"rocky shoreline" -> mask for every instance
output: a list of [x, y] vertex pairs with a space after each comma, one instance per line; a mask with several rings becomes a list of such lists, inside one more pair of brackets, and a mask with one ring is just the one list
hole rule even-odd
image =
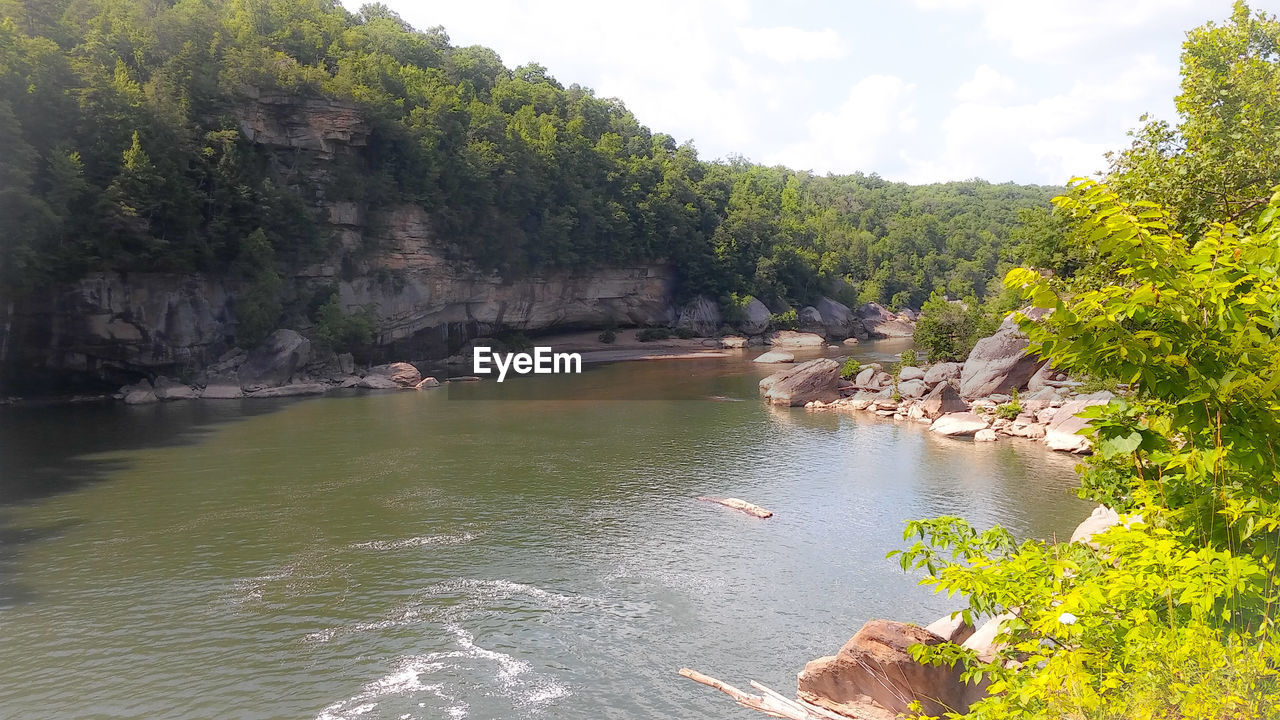
[[1003, 437], [1040, 441], [1050, 450], [1082, 454], [1090, 452], [1089, 440], [1079, 433], [1087, 423], [1077, 415], [1089, 406], [1106, 404], [1114, 395], [1106, 390], [1081, 394], [1081, 384], [1054, 370], [1043, 361], [1027, 355], [1028, 341], [1009, 317], [993, 335], [978, 342], [965, 361], [899, 367], [893, 375], [880, 363], [865, 364], [851, 380], [841, 378], [839, 362], [824, 358], [785, 368], [760, 381], [761, 395], [772, 404], [802, 406], [812, 411], [857, 412], [928, 425], [931, 432], [950, 437], [972, 437], [975, 442], [994, 442]]

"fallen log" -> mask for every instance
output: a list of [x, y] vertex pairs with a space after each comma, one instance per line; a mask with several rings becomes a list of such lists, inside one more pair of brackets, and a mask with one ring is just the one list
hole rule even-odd
[[741, 706], [761, 712], [771, 717], [793, 720], [849, 720], [849, 718], [799, 700], [791, 700], [755, 681], [751, 681], [751, 686], [762, 693], [761, 695], [750, 694], [722, 681], [687, 668], [682, 668], [679, 672], [683, 676], [696, 682], [716, 689], [732, 698]]
[[716, 503], [745, 513], [760, 518], [768, 518], [774, 514], [768, 510], [756, 505], [737, 498], [717, 498], [705, 496], [698, 496], [698, 500], [706, 501]]

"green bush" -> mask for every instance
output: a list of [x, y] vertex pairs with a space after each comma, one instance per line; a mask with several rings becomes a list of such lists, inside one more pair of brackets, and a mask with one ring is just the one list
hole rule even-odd
[[675, 329], [674, 333], [677, 338], [682, 339], [691, 339], [699, 336], [697, 334], [693, 329], [686, 326], [680, 326]]
[[637, 340], [641, 342], [648, 342], [658, 340], [665, 340], [671, 338], [671, 332], [666, 328], [657, 327], [653, 328], [647, 328], [640, 330], [637, 334]]
[[841, 368], [840, 374], [843, 379], [853, 379], [861, 371], [861, 363], [857, 360], [850, 357], [845, 360]]
[[616, 339], [616, 330], [609, 328], [605, 329], [598, 334], [598, 339], [601, 343], [610, 344], [614, 343]]
[[770, 319], [770, 327], [775, 330], [794, 330], [798, 324], [798, 314], [794, 309], [790, 309], [782, 313], [773, 314]]
[[312, 319], [314, 324], [310, 334], [312, 339], [319, 349], [337, 352], [353, 352], [362, 350], [372, 342], [375, 323], [372, 311], [366, 307], [352, 313], [346, 312], [342, 306], [338, 294], [334, 293], [314, 311]]

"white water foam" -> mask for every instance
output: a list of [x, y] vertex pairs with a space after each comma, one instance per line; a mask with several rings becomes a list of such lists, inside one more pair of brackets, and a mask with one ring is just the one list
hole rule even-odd
[[[571, 694], [568, 687], [551, 677], [532, 672], [530, 664], [511, 655], [479, 646], [472, 633], [456, 623], [446, 623], [442, 628], [451, 635], [458, 649], [400, 658], [388, 674], [362, 687], [360, 692], [350, 698], [329, 705], [317, 715], [316, 720], [349, 720], [376, 710], [387, 698], [408, 696], [415, 700], [425, 694], [439, 702], [417, 702], [419, 708], [440, 705], [445, 706], [436, 709], [454, 720], [461, 720], [469, 715], [470, 705], [447, 690], [444, 682], [431, 684], [423, 682], [423, 676], [457, 674], [490, 676], [514, 709], [522, 709], [524, 717], [534, 715], [555, 701]], [[400, 717], [412, 717], [412, 713]]]
[[433, 545], [455, 545], [467, 543], [475, 538], [471, 533], [451, 534], [421, 536], [392, 540], [377, 540], [355, 543], [349, 546], [354, 549], [366, 549], [382, 551], [395, 550]]

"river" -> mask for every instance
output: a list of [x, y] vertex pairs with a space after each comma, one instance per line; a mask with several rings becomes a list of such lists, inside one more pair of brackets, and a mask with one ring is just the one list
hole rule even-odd
[[[0, 718], [411, 718], [728, 719], [753, 717], [725, 697], [676, 675], [684, 665], [741, 685], [753, 678], [786, 693], [806, 660], [832, 653], [869, 617], [926, 623], [957, 606], [931, 594], [884, 555], [899, 547], [904, 519], [958, 513], [983, 526], [999, 522], [1021, 536], [1067, 535], [1090, 508], [1071, 494], [1074, 459], [1016, 439], [985, 445], [933, 436], [917, 424], [764, 406], [755, 389], [764, 369], [743, 359], [646, 361], [588, 367], [582, 375], [461, 384], [430, 391], [351, 394], [299, 400], [193, 401], [147, 406], [112, 404], [0, 408]], [[738, 496], [775, 511], [762, 521], [694, 498], [700, 495]], [[868, 343], [854, 351], [865, 359], [884, 358], [893, 345]]]

